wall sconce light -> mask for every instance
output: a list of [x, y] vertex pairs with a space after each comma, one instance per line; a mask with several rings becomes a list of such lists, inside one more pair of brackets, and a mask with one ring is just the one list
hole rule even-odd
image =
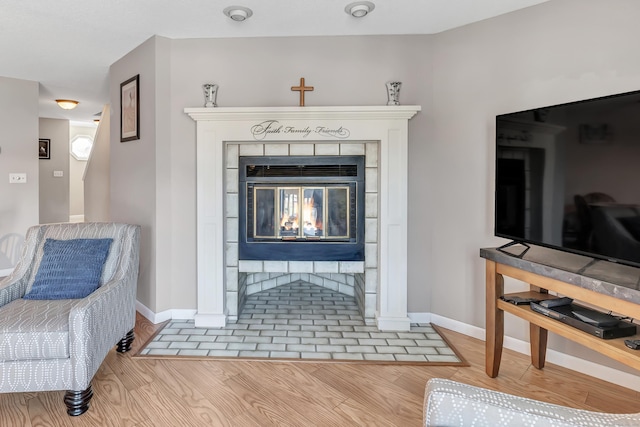
[[251, 17], [253, 13], [251, 9], [245, 7], [239, 6], [231, 6], [224, 9], [223, 13], [230, 18], [235, 21], [241, 22]]
[[365, 16], [374, 10], [375, 6], [372, 2], [368, 1], [360, 1], [348, 4], [345, 8], [345, 12], [350, 15], [356, 18], [361, 18]]
[[62, 109], [69, 110], [76, 108], [76, 107], [79, 103], [78, 101], [65, 99], [57, 99], [56, 102]]

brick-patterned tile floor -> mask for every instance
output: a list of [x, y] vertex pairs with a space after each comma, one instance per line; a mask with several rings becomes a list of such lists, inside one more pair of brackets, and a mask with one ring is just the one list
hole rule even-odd
[[436, 331], [428, 324], [412, 324], [410, 332], [381, 332], [374, 326], [366, 325], [358, 310], [355, 298], [321, 287], [304, 282], [296, 282], [248, 296], [244, 309], [237, 321], [221, 329], [195, 328], [193, 320], [171, 320], [139, 355], [163, 355], [295, 359], [315, 359], [457, 363], [461, 361]]

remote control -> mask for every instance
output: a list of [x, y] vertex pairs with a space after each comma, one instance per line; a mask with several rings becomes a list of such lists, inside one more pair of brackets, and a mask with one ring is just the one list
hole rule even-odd
[[550, 299], [542, 301], [538, 304], [544, 307], [549, 308], [567, 305], [571, 304], [573, 301], [573, 299], [568, 297], [561, 297], [563, 298]]
[[532, 302], [538, 303], [540, 300], [536, 298], [525, 298], [517, 296], [503, 296], [500, 298], [507, 302], [509, 302], [515, 305], [522, 305], [529, 304]]
[[626, 346], [634, 350], [640, 350], [640, 339], [633, 340], [629, 339], [628, 339], [624, 341]]

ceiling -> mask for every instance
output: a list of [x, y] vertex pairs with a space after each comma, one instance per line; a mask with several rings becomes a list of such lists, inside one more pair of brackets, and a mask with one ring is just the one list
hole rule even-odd
[[[397, 34], [433, 34], [548, 1], [544, 0], [371, 0], [376, 7], [367, 17], [356, 19], [345, 13], [345, 6], [353, 0], [58, 0], [0, 0], [0, 56], [0, 76], [40, 82], [40, 117], [67, 119], [75, 121], [91, 121], [108, 101], [108, 67], [154, 34], [174, 39], [199, 38]], [[225, 16], [222, 10], [231, 5], [242, 5], [253, 10], [253, 17], [243, 22], [235, 22]], [[63, 111], [53, 101], [59, 98], [74, 99], [81, 102], [75, 110]]]

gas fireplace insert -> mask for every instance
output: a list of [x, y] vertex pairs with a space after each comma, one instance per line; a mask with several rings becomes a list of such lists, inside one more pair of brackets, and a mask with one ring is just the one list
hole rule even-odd
[[246, 260], [305, 260], [360, 261], [364, 259], [364, 156], [318, 156], [262, 157], [240, 157], [239, 168], [239, 258]]

